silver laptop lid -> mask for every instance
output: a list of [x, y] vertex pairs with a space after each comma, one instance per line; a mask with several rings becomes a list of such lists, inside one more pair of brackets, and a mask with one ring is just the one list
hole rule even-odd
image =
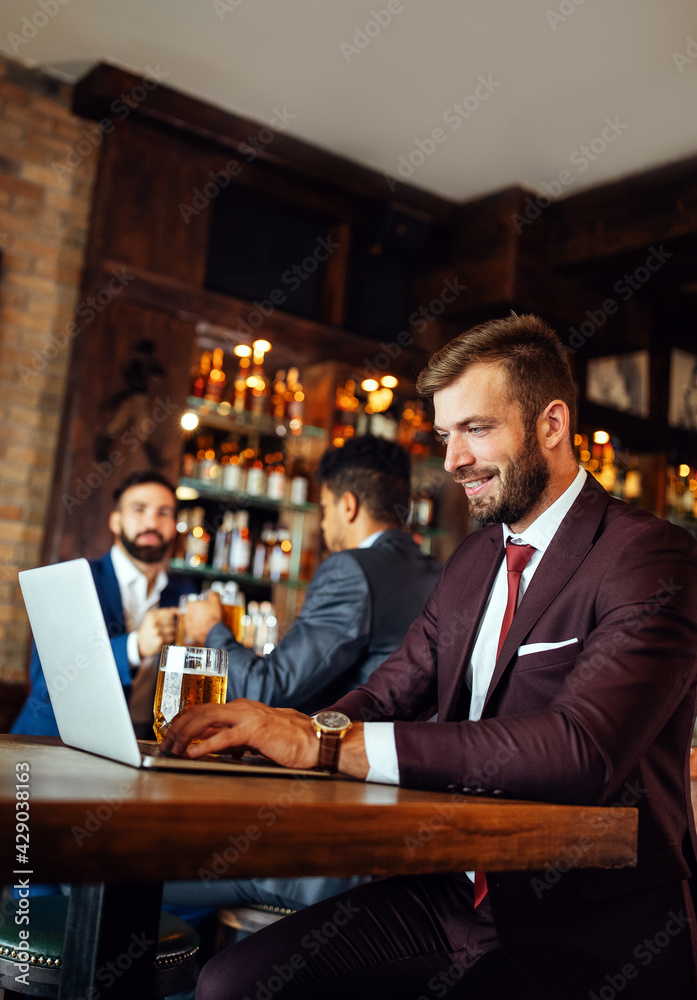
[[61, 738], [68, 745], [135, 766], [140, 766], [141, 757], [91, 571], [86, 558], [19, 572], [19, 581]]

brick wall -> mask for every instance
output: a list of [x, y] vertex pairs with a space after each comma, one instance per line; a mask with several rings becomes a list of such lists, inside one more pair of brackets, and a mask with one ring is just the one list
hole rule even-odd
[[70, 112], [71, 87], [0, 56], [0, 249], [3, 255], [0, 276], [0, 681], [20, 681], [24, 678], [29, 630], [17, 582], [17, 571], [39, 564], [71, 346], [68, 333], [77, 302], [89, 222], [90, 201], [98, 152], [81, 132], [90, 125]]

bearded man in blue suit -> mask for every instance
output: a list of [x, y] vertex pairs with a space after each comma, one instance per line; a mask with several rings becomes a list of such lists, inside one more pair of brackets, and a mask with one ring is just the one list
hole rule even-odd
[[[176, 531], [176, 497], [173, 486], [157, 471], [144, 470], [130, 474], [114, 492], [114, 507], [108, 522], [115, 539], [111, 550], [90, 563], [91, 568], [134, 727], [139, 738], [152, 738], [152, 709], [160, 649], [163, 645], [175, 641], [176, 609], [180, 595], [188, 588], [168, 580], [166, 568]], [[40, 735], [59, 735], [45, 679], [35, 645], [30, 666], [31, 691], [11, 730], [15, 734]]]

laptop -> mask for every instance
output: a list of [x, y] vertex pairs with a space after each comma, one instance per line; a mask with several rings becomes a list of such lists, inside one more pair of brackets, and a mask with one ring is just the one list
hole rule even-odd
[[61, 739], [66, 745], [137, 768], [215, 773], [279, 776], [333, 777], [325, 772], [283, 767], [259, 755], [245, 753], [238, 760], [214, 753], [197, 760], [169, 756], [160, 752], [156, 742], [137, 741], [92, 574], [86, 558], [19, 572], [19, 582], [48, 689]]

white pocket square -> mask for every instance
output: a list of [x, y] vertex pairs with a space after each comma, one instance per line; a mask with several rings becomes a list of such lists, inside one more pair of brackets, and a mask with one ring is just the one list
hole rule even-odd
[[563, 641], [550, 643], [542, 642], [534, 643], [520, 646], [517, 651], [517, 655], [521, 656], [533, 653], [537, 653], [556, 649], [578, 642], [578, 638], [572, 638]]

